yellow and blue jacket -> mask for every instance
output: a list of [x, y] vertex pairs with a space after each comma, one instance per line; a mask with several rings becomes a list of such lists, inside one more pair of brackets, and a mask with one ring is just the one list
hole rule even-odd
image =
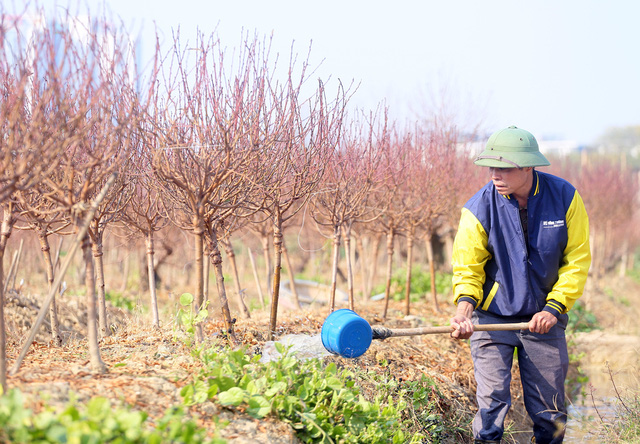
[[577, 191], [568, 181], [552, 175], [533, 170], [533, 184], [527, 203], [528, 236], [525, 240], [517, 199], [500, 195], [490, 181], [463, 206], [460, 222], [453, 249], [453, 287], [455, 304], [464, 299], [472, 303], [476, 309], [507, 317], [529, 318], [538, 311], [545, 310], [557, 316], [567, 313], [583, 292], [591, 260], [589, 241], [589, 221], [582, 199]]

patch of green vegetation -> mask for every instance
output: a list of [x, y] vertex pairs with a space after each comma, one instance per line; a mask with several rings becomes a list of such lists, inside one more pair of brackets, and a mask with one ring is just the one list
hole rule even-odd
[[585, 390], [589, 381], [589, 377], [583, 370], [580, 363], [585, 354], [584, 352], [576, 353], [572, 351], [576, 350], [574, 337], [575, 333], [584, 332], [600, 329], [599, 323], [595, 314], [586, 308], [582, 300], [577, 300], [569, 313], [569, 318], [567, 328], [567, 342], [569, 353], [569, 359], [570, 369], [565, 383], [569, 397], [573, 399], [581, 399], [583, 403], [587, 394]]
[[439, 390], [435, 381], [423, 374], [421, 379], [416, 381], [405, 381], [396, 378], [392, 375], [386, 374], [384, 375], [374, 375], [376, 389], [383, 394], [390, 396], [395, 399], [400, 399], [406, 404], [406, 408], [401, 411], [401, 426], [410, 436], [418, 434], [424, 436], [423, 442], [435, 443], [450, 442], [453, 437], [459, 443], [468, 432], [469, 426], [468, 421], [459, 416], [457, 412], [450, 408], [444, 396]]
[[260, 355], [250, 356], [246, 349], [217, 351], [212, 349], [200, 351], [200, 359], [206, 365], [194, 382], [180, 390], [186, 405], [201, 403], [209, 400], [231, 408], [243, 411], [256, 418], [263, 418], [270, 415], [291, 425], [300, 441], [308, 443], [419, 443], [426, 437], [420, 433], [411, 434], [403, 427], [398, 427], [402, 422], [402, 415], [407, 406], [404, 396], [393, 399], [390, 394], [378, 393], [373, 400], [367, 400], [356, 385], [354, 372], [338, 369], [335, 363], [330, 363], [325, 367], [319, 359], [300, 361], [289, 355], [282, 344], [276, 343], [276, 348], [283, 356], [278, 360], [265, 363], [259, 363]]
[[627, 272], [627, 276], [628, 276], [635, 281], [635, 282], [640, 283], [640, 268], [637, 267], [633, 269], [628, 271]]
[[[413, 270], [411, 280], [411, 289], [410, 298], [412, 302], [416, 302], [425, 297], [426, 295], [431, 293], [431, 277], [429, 272], [418, 270]], [[391, 279], [390, 293], [392, 298], [397, 301], [404, 300], [406, 289], [406, 269], [399, 269], [394, 274]], [[435, 279], [435, 285], [437, 294], [447, 294], [451, 292], [451, 282], [452, 276], [450, 273], [436, 272]], [[374, 287], [373, 294], [377, 294], [384, 293], [386, 288], [386, 284], [381, 284]]]
[[638, 249], [634, 254], [634, 258], [633, 263], [635, 264], [634, 267], [626, 272], [627, 276], [631, 278], [635, 281], [639, 283], [640, 283], [640, 249]]
[[568, 333], [583, 332], [588, 332], [593, 330], [600, 329], [599, 323], [595, 314], [587, 309], [582, 301], [579, 298], [569, 312], [569, 319], [567, 327]]
[[218, 437], [209, 438], [205, 429], [198, 426], [195, 421], [187, 417], [182, 407], [175, 407], [168, 409], [164, 416], [154, 424], [149, 423], [147, 413], [126, 408], [115, 408], [108, 399], [100, 397], [92, 398], [85, 407], [70, 403], [60, 414], [49, 409], [35, 415], [30, 409], [25, 408], [22, 393], [15, 388], [0, 397], [0, 442], [25, 443], [91, 443], [150, 444], [172, 443], [191, 444], [205, 443], [220, 444], [226, 442]]
[[612, 439], [611, 442], [636, 443], [640, 442], [640, 393], [636, 393], [623, 397], [618, 397], [617, 402], [617, 417], [613, 427], [609, 429], [609, 434]]
[[123, 295], [123, 293], [116, 291], [106, 291], [105, 298], [106, 301], [110, 302], [112, 306], [125, 310], [129, 312], [133, 312], [136, 308], [136, 302], [132, 299]]

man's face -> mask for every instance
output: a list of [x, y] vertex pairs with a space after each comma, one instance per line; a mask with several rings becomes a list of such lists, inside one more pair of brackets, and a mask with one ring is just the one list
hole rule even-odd
[[531, 187], [531, 173], [532, 167], [522, 168], [501, 168], [489, 167], [491, 178], [496, 189], [501, 195], [508, 195], [513, 194], [523, 196], [527, 196]]

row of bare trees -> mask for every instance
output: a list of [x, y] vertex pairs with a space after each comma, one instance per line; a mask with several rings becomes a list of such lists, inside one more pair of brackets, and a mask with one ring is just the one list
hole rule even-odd
[[[172, 225], [193, 237], [194, 311], [206, 308], [209, 265], [213, 268], [221, 316], [229, 339], [235, 341], [233, 320], [224, 280], [222, 250], [234, 267], [233, 236], [250, 231], [261, 237], [269, 279], [269, 337], [275, 338], [283, 257], [288, 260], [284, 236], [307, 212], [322, 234], [332, 239], [332, 295], [328, 308], [334, 311], [339, 257], [344, 252], [350, 309], [356, 309], [353, 250], [358, 242], [363, 300], [370, 296], [379, 243], [386, 237], [386, 286], [383, 318], [388, 313], [395, 248], [399, 236], [407, 242], [405, 312], [409, 315], [413, 256], [415, 242], [423, 241], [430, 264], [433, 307], [437, 310], [433, 245], [436, 238], [452, 239], [463, 202], [487, 179], [482, 170], [474, 167], [464, 147], [471, 137], [445, 119], [423, 119], [404, 127], [388, 119], [386, 109], [346, 112], [351, 89], [338, 85], [333, 92], [321, 81], [312, 82], [307, 60], [292, 53], [284, 68], [272, 53], [269, 40], [246, 34], [241, 47], [229, 52], [213, 35], [199, 34], [195, 42], [182, 43], [177, 32], [170, 50], [164, 53], [158, 46], [147, 74], [138, 74], [125, 33], [115, 34], [106, 19], [98, 18], [81, 24], [69, 13], [22, 35], [22, 16], [2, 15], [0, 72], [3, 99], [0, 105], [1, 138], [0, 206], [4, 215], [0, 235], [0, 283], [4, 282], [4, 253], [13, 228], [25, 228], [35, 233], [41, 246], [49, 285], [47, 302], [54, 345], [61, 345], [55, 301], [62, 268], [56, 272], [49, 239], [51, 235], [73, 235], [83, 254], [88, 313], [88, 338], [92, 369], [104, 372], [97, 337], [111, 334], [106, 307], [106, 282], [103, 262], [105, 233], [116, 228], [145, 239], [152, 325], [160, 326], [154, 266], [157, 233]], [[611, 203], [593, 184], [604, 173], [584, 166], [578, 176], [567, 175], [582, 191], [596, 229], [601, 229], [610, 243], [618, 224], [631, 220], [628, 210], [616, 213], [615, 224], [606, 219], [618, 210], [605, 206]], [[5, 337], [2, 284], [0, 287], [0, 367], [2, 387], [6, 387]], [[608, 185], [625, 201], [637, 198], [637, 181], [625, 182], [621, 173], [617, 182]], [[235, 271], [237, 314], [250, 317]], [[371, 267], [366, 267], [364, 239], [370, 239]]]

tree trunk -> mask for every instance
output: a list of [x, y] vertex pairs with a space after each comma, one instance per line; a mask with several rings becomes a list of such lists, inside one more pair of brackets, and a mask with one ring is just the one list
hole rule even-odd
[[92, 241], [92, 249], [95, 260], [95, 271], [97, 290], [97, 294], [98, 314], [100, 335], [103, 337], [108, 337], [111, 333], [108, 323], [108, 317], [106, 307], [106, 297], [104, 271], [103, 250], [103, 233], [97, 225], [97, 222], [93, 222], [95, 238], [93, 243]]
[[301, 308], [299, 300], [299, 296], [297, 290], [295, 282], [295, 277], [291, 262], [286, 245], [283, 240], [282, 250], [285, 260], [287, 267], [287, 271], [290, 282], [290, 287], [294, 306], [299, 309]]
[[444, 271], [451, 273], [452, 271], [452, 257], [454, 237], [454, 230], [447, 230], [444, 236], [445, 250], [444, 248], [445, 254], [445, 258]]
[[92, 254], [91, 242], [88, 235], [84, 238], [82, 247], [83, 251], [83, 256], [85, 264], [85, 283], [87, 294], [87, 309], [88, 313], [87, 328], [87, 336], [91, 367], [96, 373], [105, 373], [107, 367], [101, 359], [98, 341], [98, 331], [96, 309], [96, 300], [95, 287], [94, 268]]
[[234, 251], [233, 246], [230, 240], [225, 239], [220, 241], [224, 248], [231, 265], [232, 271], [234, 275], [234, 281], [237, 297], [237, 301], [238, 307], [242, 317], [245, 319], [250, 319], [250, 313], [244, 301], [242, 287], [241, 289], [239, 274]]
[[272, 290], [269, 333], [270, 340], [275, 340], [278, 304], [279, 300], [279, 292], [281, 273], [282, 243], [283, 238], [282, 233], [282, 221], [280, 215], [278, 214], [274, 216], [274, 237], [273, 241], [274, 247], [274, 258], [273, 277]]
[[146, 254], [147, 260], [148, 278], [150, 297], [150, 306], [152, 314], [153, 327], [160, 328], [159, 319], [159, 313], [158, 309], [156, 285], [154, 261], [154, 256], [155, 252], [154, 247], [154, 232], [150, 229], [145, 234]]
[[414, 236], [415, 230], [412, 226], [407, 236], [407, 265], [405, 287], [405, 309], [404, 313], [406, 316], [410, 315], [410, 302], [411, 286], [412, 272], [413, 252]]
[[385, 292], [385, 301], [384, 308], [382, 316], [383, 320], [386, 320], [390, 296], [390, 291], [392, 275], [394, 244], [395, 230], [391, 227], [387, 233], [387, 274]]
[[0, 233], [0, 384], [3, 394], [7, 392], [7, 386], [6, 347], [6, 331], [4, 311], [4, 255], [9, 237], [10, 237], [13, 224], [13, 205], [10, 203], [3, 207], [3, 218]]
[[432, 241], [433, 237], [432, 233], [428, 232], [425, 239], [425, 243], [429, 265], [431, 286], [431, 291], [432, 299], [434, 304], [434, 308], [438, 313], [440, 310], [437, 298], [436, 282], [436, 278], [433, 247]]
[[124, 265], [122, 275], [122, 282], [120, 290], [122, 294], [123, 292], [124, 294], [127, 289], [128, 279], [130, 268], [130, 254], [125, 254], [124, 261]]
[[623, 279], [626, 275], [629, 253], [629, 244], [628, 239], [624, 239], [621, 249], [621, 253], [619, 269], [618, 276]]
[[[272, 274], [271, 260], [269, 242], [269, 238], [266, 234], [261, 236], [261, 241], [263, 249], [263, 256], [265, 263], [265, 269], [266, 273], [265, 274], [267, 278], [267, 284], [266, 282], [267, 289], [271, 289], [271, 272]], [[274, 242], [275, 245], [275, 239]]]
[[[48, 240], [47, 230], [43, 227], [39, 227], [36, 231], [42, 250], [47, 278], [49, 291], [52, 290], [54, 279], [54, 265], [51, 257], [50, 244]], [[60, 333], [57, 315], [56, 299], [54, 297], [49, 308], [52, 339], [52, 344], [59, 348], [62, 344], [62, 339]]]
[[371, 292], [373, 288], [375, 282], [377, 278], [378, 270], [378, 254], [382, 240], [383, 233], [376, 233], [372, 249], [371, 256], [371, 262], [370, 266], [371, 272], [369, 275], [368, 286], [369, 292]]
[[335, 298], [337, 286], [337, 277], [339, 262], [339, 251], [341, 239], [340, 225], [334, 226], [333, 247], [332, 275], [331, 281], [331, 285], [329, 305], [330, 310], [329, 311], [331, 314], [335, 309]]
[[360, 267], [362, 291], [362, 299], [363, 303], [367, 302], [370, 296], [370, 290], [368, 287], [369, 283], [368, 279], [366, 263], [365, 259], [366, 255], [365, 254], [364, 243], [361, 236], [357, 234], [356, 239], [356, 249], [359, 253], [359, 263]]
[[[204, 294], [203, 290], [204, 276], [203, 260], [204, 250], [204, 224], [202, 219], [194, 215], [194, 227], [195, 245], [194, 249], [195, 261], [195, 280], [196, 288], [194, 300], [194, 312], [197, 314], [204, 305]], [[201, 323], [195, 326], [196, 332], [196, 341], [200, 343], [202, 342], [204, 338]]]
[[3, 394], [7, 392], [7, 384], [6, 347], [5, 321], [4, 310], [4, 267], [4, 246], [0, 246], [0, 388]]
[[355, 311], [354, 295], [353, 272], [353, 267], [351, 247], [351, 227], [349, 223], [344, 229], [344, 246], [346, 262], [347, 276], [347, 287], [349, 303], [349, 308]]
[[217, 235], [215, 227], [211, 227], [208, 240], [209, 242], [210, 257], [214, 270], [222, 314], [225, 324], [226, 329], [231, 339], [235, 341], [234, 328], [234, 322], [231, 317], [229, 307], [228, 300], [224, 283], [224, 279], [222, 265], [222, 258], [218, 243]]
[[210, 261], [209, 259], [211, 252], [204, 250], [204, 254], [205, 258], [203, 260], [203, 301], [210, 301], [209, 292], [210, 265]]

